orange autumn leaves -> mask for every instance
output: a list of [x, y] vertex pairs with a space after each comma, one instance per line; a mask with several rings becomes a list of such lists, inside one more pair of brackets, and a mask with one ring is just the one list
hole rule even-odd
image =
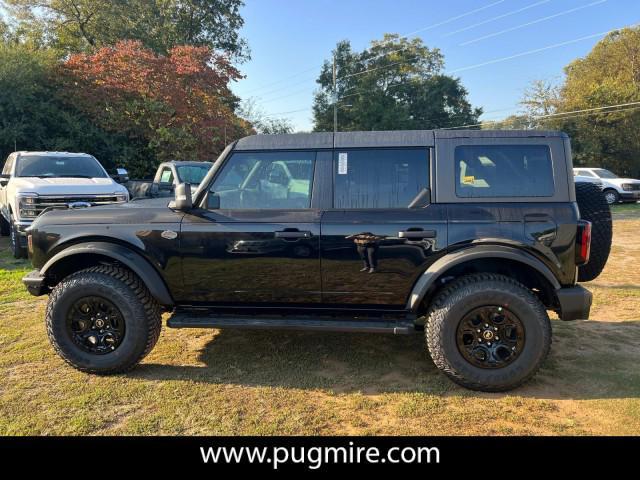
[[106, 130], [119, 133], [146, 145], [161, 159], [183, 159], [190, 158], [208, 160], [224, 148], [225, 143], [251, 132], [251, 126], [233, 113], [238, 100], [229, 89], [229, 83], [242, 77], [225, 56], [213, 52], [209, 47], [179, 46], [172, 48], [166, 56], [157, 54], [137, 41], [122, 41], [111, 47], [104, 47], [92, 53], [71, 55], [60, 67], [65, 100], [85, 114], [95, 123]]

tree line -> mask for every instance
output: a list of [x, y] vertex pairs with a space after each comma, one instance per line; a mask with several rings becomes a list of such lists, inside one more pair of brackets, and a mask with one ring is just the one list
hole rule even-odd
[[[251, 56], [249, 45], [241, 36], [243, 0], [32, 0], [0, 0], [6, 16], [0, 19], [0, 158], [15, 150], [63, 150], [92, 152], [106, 167], [125, 166], [133, 176], [148, 176], [159, 162], [172, 159], [213, 160], [229, 142], [252, 133], [280, 133], [294, 131], [289, 120], [266, 115], [252, 99], [242, 99], [233, 94], [230, 85], [242, 78], [241, 67]], [[320, 70], [312, 110], [315, 131], [332, 131], [334, 101], [339, 111], [339, 130], [388, 130], [452, 128], [470, 124], [472, 128], [548, 128], [564, 130], [572, 136], [575, 163], [609, 167], [619, 173], [640, 175], [640, 109], [630, 106], [585, 112], [591, 108], [640, 102], [640, 28], [611, 33], [596, 45], [590, 54], [567, 65], [562, 84], [535, 81], [522, 97], [522, 113], [497, 122], [481, 122], [482, 108], [471, 105], [460, 79], [445, 74], [443, 52], [416, 40], [389, 33], [361, 51], [354, 51], [348, 41], [339, 42]], [[333, 77], [334, 61], [336, 69], [335, 88]]]

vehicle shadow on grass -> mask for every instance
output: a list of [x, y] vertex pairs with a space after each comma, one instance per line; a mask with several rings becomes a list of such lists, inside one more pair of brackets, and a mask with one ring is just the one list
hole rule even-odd
[[208, 341], [198, 353], [197, 360], [201, 365], [178, 366], [144, 362], [130, 376], [155, 380], [180, 380], [215, 384], [302, 389], [325, 389], [338, 393], [384, 394], [413, 392], [440, 395], [499, 397], [513, 395], [533, 398], [554, 399], [640, 398], [640, 321], [616, 322], [588, 321], [565, 322], [553, 321], [554, 341], [549, 357], [536, 377], [524, 386], [504, 394], [488, 394], [468, 391], [456, 386], [437, 370], [426, 353], [422, 333], [410, 336], [272, 331], [224, 330]]

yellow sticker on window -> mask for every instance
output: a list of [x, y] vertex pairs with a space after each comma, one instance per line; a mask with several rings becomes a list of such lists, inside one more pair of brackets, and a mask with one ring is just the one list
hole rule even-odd
[[474, 184], [475, 182], [475, 177], [473, 176], [464, 176], [463, 179], [463, 183], [466, 184]]

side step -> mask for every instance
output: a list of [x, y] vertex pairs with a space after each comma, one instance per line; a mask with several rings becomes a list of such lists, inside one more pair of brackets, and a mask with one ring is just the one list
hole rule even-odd
[[361, 320], [351, 317], [340, 318], [330, 317], [326, 320], [320, 318], [308, 316], [275, 316], [211, 315], [204, 315], [188, 312], [178, 311], [168, 319], [167, 326], [171, 328], [194, 328], [275, 329], [321, 331], [379, 333], [402, 334], [409, 334], [415, 331], [413, 323], [406, 319], [391, 320], [387, 319]]

